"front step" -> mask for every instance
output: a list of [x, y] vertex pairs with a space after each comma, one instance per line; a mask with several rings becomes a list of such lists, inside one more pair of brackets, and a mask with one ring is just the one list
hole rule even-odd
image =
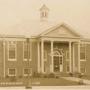
[[70, 75], [69, 74], [65, 72], [57, 72], [56, 71], [55, 76], [61, 77], [65, 77]]

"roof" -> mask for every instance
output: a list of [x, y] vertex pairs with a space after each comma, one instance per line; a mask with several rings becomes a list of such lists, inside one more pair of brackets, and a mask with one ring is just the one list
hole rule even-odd
[[83, 36], [83, 37], [87, 38], [87, 35], [84, 35], [86, 34], [78, 30], [74, 30], [74, 26], [73, 29], [70, 25], [63, 23], [56, 22], [52, 21], [54, 22], [50, 21], [46, 21], [34, 20], [27, 20], [22, 22], [21, 22], [14, 25], [10, 27], [6, 28], [6, 30], [4, 30], [0, 31], [1, 36], [10, 36], [8, 35], [13, 36], [22, 36], [26, 37], [37, 36], [43, 33], [43, 32], [47, 32], [48, 30], [54, 28], [52, 27], [57, 27], [59, 25], [64, 24], [65, 26], [70, 28], [73, 32], [78, 34], [79, 35]]
[[8, 36], [6, 35], [15, 36], [23, 36], [27, 37], [36, 36], [40, 34], [42, 32], [56, 25], [58, 23], [55, 22], [47, 21], [33, 20], [27, 20], [29, 21], [24, 21], [20, 23], [18, 23], [10, 27], [6, 28], [6, 30], [4, 30], [0, 31], [1, 37], [3, 35]]

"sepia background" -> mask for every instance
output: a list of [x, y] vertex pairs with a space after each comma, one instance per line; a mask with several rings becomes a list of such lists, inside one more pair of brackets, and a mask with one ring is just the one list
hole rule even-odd
[[25, 21], [33, 19], [37, 20], [38, 18], [39, 20], [39, 11], [40, 7], [44, 4], [48, 5], [47, 6], [50, 10], [49, 18], [51, 21], [64, 22], [68, 24], [78, 31], [81, 32], [83, 31], [83, 34], [87, 35], [87, 38], [90, 37], [89, 35], [90, 33], [90, 0], [0, 0], [0, 29], [0, 33], [2, 33], [1, 31], [3, 31], [3, 30], [7, 32], [7, 29], [11, 28], [13, 25], [18, 24]]

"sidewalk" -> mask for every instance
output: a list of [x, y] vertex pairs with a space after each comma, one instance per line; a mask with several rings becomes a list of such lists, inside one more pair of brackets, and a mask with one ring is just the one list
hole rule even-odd
[[69, 80], [79, 82], [81, 80], [83, 80], [83, 83], [89, 85], [90, 85], [90, 80], [83, 79], [74, 77], [61, 77], [67, 80]]

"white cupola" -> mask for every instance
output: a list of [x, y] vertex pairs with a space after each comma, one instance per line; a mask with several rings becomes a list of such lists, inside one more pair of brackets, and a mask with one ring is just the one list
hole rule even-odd
[[48, 19], [49, 8], [44, 4], [40, 9], [40, 17], [41, 21], [47, 21]]

